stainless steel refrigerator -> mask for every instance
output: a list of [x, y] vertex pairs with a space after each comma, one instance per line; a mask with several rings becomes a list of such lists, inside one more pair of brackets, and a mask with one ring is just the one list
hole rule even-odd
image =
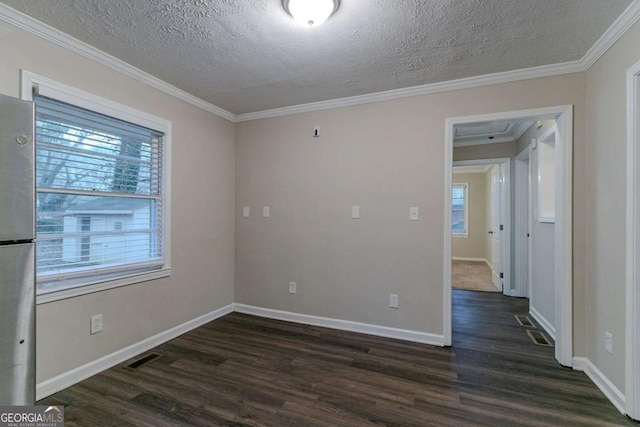
[[33, 405], [35, 400], [35, 231], [34, 144], [34, 103], [0, 95], [0, 405]]

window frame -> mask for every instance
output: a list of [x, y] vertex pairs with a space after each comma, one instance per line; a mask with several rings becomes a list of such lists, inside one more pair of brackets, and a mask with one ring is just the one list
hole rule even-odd
[[162, 206], [163, 264], [159, 268], [134, 270], [118, 269], [94, 276], [90, 275], [49, 282], [47, 289], [39, 289], [36, 285], [36, 302], [39, 304], [129, 285], [170, 276], [171, 270], [171, 152], [172, 122], [92, 94], [21, 69], [21, 96], [23, 100], [33, 101], [33, 88], [37, 86], [39, 94], [99, 113], [155, 130], [164, 134], [163, 142], [162, 181]]
[[[469, 217], [468, 213], [469, 209], [469, 186], [467, 182], [460, 182], [458, 183], [452, 183], [452, 192], [450, 196], [451, 210], [451, 220], [452, 224], [451, 233], [452, 237], [458, 237], [469, 238]], [[453, 191], [456, 187], [460, 187], [464, 188], [464, 231], [460, 233], [454, 232], [453, 227], [453, 212], [457, 210], [453, 208]]]

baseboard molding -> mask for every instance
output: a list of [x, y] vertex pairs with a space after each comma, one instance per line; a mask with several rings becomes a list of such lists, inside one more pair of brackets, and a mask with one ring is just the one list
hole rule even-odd
[[194, 329], [216, 319], [233, 312], [234, 304], [230, 304], [221, 308], [189, 321], [124, 348], [81, 366], [52, 378], [37, 384], [36, 389], [36, 399], [39, 400], [79, 382], [127, 360]]
[[531, 305], [529, 311], [532, 316], [543, 328], [550, 336], [555, 342], [556, 339], [556, 331], [549, 321], [543, 316]]
[[620, 412], [622, 414], [626, 414], [625, 405], [625, 396], [587, 357], [573, 357], [573, 369], [575, 370], [584, 372], [591, 380], [603, 393]]
[[488, 265], [490, 265], [488, 260], [484, 258], [461, 257], [460, 257], [452, 257], [452, 260], [457, 261], [465, 261], [480, 262], [484, 262]]
[[388, 327], [338, 319], [308, 315], [235, 303], [234, 311], [257, 316], [303, 324], [323, 327], [372, 335], [439, 346], [444, 346], [444, 336], [422, 332]]

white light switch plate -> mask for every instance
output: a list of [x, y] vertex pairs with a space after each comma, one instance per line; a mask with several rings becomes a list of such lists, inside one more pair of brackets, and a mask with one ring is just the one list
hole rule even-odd
[[410, 207], [410, 214], [409, 219], [413, 221], [418, 221], [419, 219], [419, 207]]
[[246, 206], [244, 206], [243, 209], [243, 217], [248, 218], [250, 215], [250, 207]]
[[266, 207], [263, 207], [263, 217], [268, 218], [270, 217], [270, 208], [268, 206], [264, 206]]
[[360, 217], [360, 210], [359, 206], [352, 206], [352, 219], [359, 219]]
[[95, 334], [102, 331], [103, 329], [103, 319], [102, 314], [98, 314], [98, 315], [91, 316], [90, 321], [90, 334]]
[[396, 294], [390, 294], [389, 307], [392, 308], [398, 308], [399, 301], [398, 300], [398, 295]]

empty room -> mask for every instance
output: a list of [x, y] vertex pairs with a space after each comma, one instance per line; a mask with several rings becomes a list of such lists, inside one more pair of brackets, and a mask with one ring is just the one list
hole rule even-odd
[[0, 325], [0, 424], [54, 418], [71, 426], [326, 426], [387, 425], [410, 426], [625, 426], [640, 421], [640, 218], [640, 0], [417, 0], [413, 1], [295, 0], [122, 0], [0, 0]]

